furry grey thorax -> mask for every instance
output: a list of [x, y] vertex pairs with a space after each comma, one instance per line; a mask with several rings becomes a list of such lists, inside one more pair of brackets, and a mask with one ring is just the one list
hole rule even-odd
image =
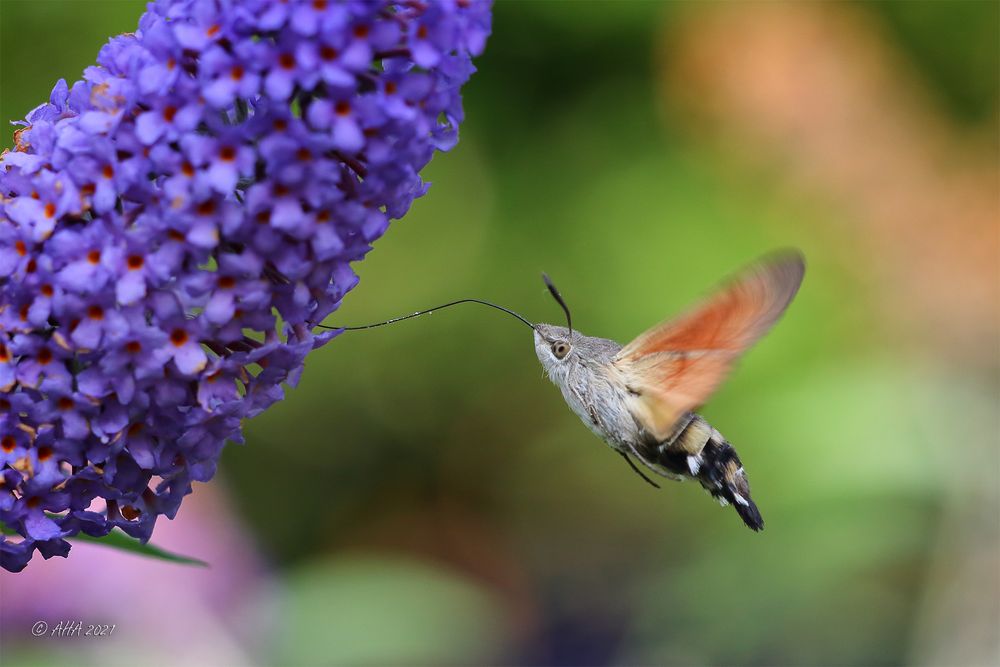
[[[609, 374], [613, 372], [611, 362], [622, 346], [613, 340], [586, 336], [561, 326], [538, 324], [534, 335], [536, 354], [549, 378], [559, 387], [569, 406], [593, 432], [618, 451], [630, 453], [644, 436], [626, 406], [627, 390], [623, 383], [617, 381]], [[564, 359], [557, 359], [552, 347], [557, 341], [570, 344], [570, 350]]]

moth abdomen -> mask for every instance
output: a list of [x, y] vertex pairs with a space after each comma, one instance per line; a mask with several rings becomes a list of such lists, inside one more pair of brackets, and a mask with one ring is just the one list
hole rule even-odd
[[681, 418], [670, 438], [658, 444], [656, 463], [670, 473], [696, 479], [715, 498], [725, 505], [731, 504], [747, 526], [756, 531], [762, 530], [764, 523], [759, 511], [750, 494], [750, 488], [742, 462], [731, 444], [699, 415], [688, 412]]
[[707, 443], [717, 433], [701, 416], [688, 411], [678, 422], [669, 438], [657, 445], [658, 463], [676, 474], [694, 477], [698, 475], [703, 461], [702, 453]]

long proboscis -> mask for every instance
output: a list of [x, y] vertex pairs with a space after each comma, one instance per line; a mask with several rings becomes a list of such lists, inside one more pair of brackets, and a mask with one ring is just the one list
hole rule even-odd
[[504, 312], [516, 318], [534, 330], [536, 329], [535, 325], [519, 314], [514, 311], [499, 305], [483, 300], [471, 298], [467, 298], [454, 301], [427, 309], [415, 312], [407, 315], [394, 318], [381, 322], [365, 325], [349, 327], [341, 327], [322, 325], [317, 326], [328, 329], [336, 329], [348, 331], [376, 328], [434, 312], [438, 310], [465, 303], [476, 303], [488, 306]]

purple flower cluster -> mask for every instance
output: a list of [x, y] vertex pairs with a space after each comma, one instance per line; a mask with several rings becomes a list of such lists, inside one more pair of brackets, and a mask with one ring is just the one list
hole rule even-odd
[[470, 58], [482, 51], [490, 26], [490, 4], [475, 0], [392, 2], [369, 0], [161, 0], [150, 4], [135, 33], [112, 39], [73, 87], [60, 80], [48, 103], [33, 110], [0, 162], [0, 519], [19, 536], [0, 537], [0, 559], [5, 570], [20, 571], [36, 549], [46, 558], [69, 553], [68, 535], [105, 535], [115, 526], [146, 541], [159, 514], [173, 518], [193, 482], [211, 479], [225, 441], [241, 442], [241, 423], [283, 397], [282, 383], [295, 385], [307, 353], [330, 338], [312, 332], [358, 281], [349, 264], [364, 257], [371, 244], [427, 190], [418, 173], [436, 151], [453, 147], [462, 115], [460, 88], [474, 70]]

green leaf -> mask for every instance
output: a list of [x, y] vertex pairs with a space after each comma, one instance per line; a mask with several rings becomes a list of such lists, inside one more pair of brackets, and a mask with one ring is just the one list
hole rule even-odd
[[87, 542], [131, 552], [139, 555], [168, 561], [180, 564], [204, 567], [209, 567], [209, 563], [199, 559], [174, 553], [148, 543], [143, 544], [138, 540], [129, 536], [118, 529], [115, 529], [105, 537], [95, 537], [80, 533], [73, 537], [71, 541]]
[[[86, 542], [133, 553], [137, 555], [163, 560], [179, 564], [205, 567], [209, 567], [209, 563], [198, 559], [177, 554], [148, 543], [144, 544], [137, 539], [133, 538], [116, 528], [104, 537], [94, 537], [82, 533], [67, 539], [71, 542]], [[0, 532], [10, 535], [17, 535], [17, 532], [0, 522]]]

